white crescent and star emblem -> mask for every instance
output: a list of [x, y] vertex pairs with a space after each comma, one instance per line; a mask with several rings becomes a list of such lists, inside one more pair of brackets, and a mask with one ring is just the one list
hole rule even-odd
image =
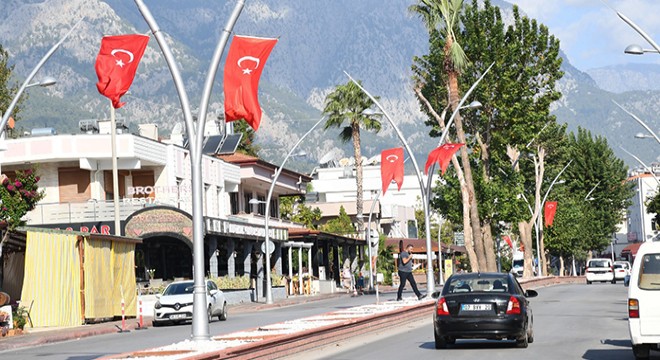
[[[260, 59], [256, 57], [249, 56], [245, 56], [240, 58], [237, 62], [237, 66], [242, 69], [244, 75], [245, 74], [249, 75], [251, 74], [253, 70], [255, 70], [259, 67], [260, 63]], [[245, 61], [251, 61], [256, 63], [253, 69], [247, 68], [248, 67], [243, 67], [242, 64]]]
[[555, 207], [555, 205], [553, 204], [548, 204], [548, 208], [550, 208], [550, 209]]
[[387, 156], [386, 155], [386, 160], [391, 163], [393, 163], [399, 159], [400, 158], [396, 155], [391, 154]]
[[111, 53], [111, 55], [115, 58], [117, 53], [123, 53], [128, 55], [129, 59], [128, 63], [124, 63], [121, 58], [116, 60], [116, 65], [122, 68], [124, 67], [124, 65], [132, 63], [134, 59], [134, 57], [133, 53], [127, 50], [123, 49], [114, 49]]

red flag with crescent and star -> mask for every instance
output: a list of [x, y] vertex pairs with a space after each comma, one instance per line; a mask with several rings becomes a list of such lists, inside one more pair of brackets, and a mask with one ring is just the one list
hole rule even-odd
[[225, 121], [229, 122], [244, 119], [256, 132], [260, 124], [262, 112], [258, 100], [258, 89], [260, 77], [269, 55], [278, 40], [273, 38], [260, 38], [235, 35], [233, 39], [227, 57], [224, 72], [225, 116]]
[[134, 79], [137, 68], [146, 48], [149, 40], [149, 36], [136, 34], [131, 35], [103, 36], [101, 43], [101, 47], [96, 60], [95, 65], [98, 81], [96, 85], [99, 93], [109, 98], [112, 102], [114, 108], [121, 108], [125, 103], [120, 102], [120, 98], [128, 91]]
[[557, 202], [555, 201], [547, 201], [544, 206], [545, 224], [546, 227], [552, 226], [554, 219], [557, 207]]
[[463, 143], [446, 143], [441, 146], [437, 148], [430, 152], [428, 157], [425, 168], [425, 173], [428, 174], [428, 170], [434, 162], [439, 162], [443, 176], [448, 166], [450, 160], [454, 153], [460, 149], [460, 147], [464, 145]]
[[398, 186], [398, 190], [400, 190], [404, 179], [404, 167], [403, 162], [404, 153], [403, 148], [394, 148], [390, 149], [384, 150], [381, 153], [381, 168], [382, 194], [384, 195], [392, 180], [394, 180]]

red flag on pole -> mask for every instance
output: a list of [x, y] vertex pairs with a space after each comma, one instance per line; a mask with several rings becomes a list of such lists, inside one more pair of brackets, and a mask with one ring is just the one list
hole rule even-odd
[[513, 248], [513, 244], [511, 239], [509, 235], [503, 235], [502, 237], [510, 247], [512, 250]]
[[442, 172], [443, 176], [447, 168], [450, 160], [454, 153], [460, 149], [460, 147], [464, 145], [463, 143], [446, 143], [441, 146], [433, 150], [428, 156], [424, 172], [428, 174], [428, 170], [433, 163], [439, 162], [441, 167]]
[[262, 112], [258, 100], [258, 89], [260, 77], [265, 64], [273, 48], [278, 40], [273, 38], [263, 38], [240, 36], [236, 35], [233, 39], [227, 57], [224, 73], [225, 115], [226, 122], [244, 119], [256, 132], [260, 124]]
[[556, 201], [547, 201], [544, 206], [545, 223], [545, 227], [552, 226], [555, 214], [556, 213], [557, 203]]
[[403, 148], [394, 148], [390, 149], [384, 150], [381, 153], [381, 168], [382, 194], [384, 195], [392, 180], [396, 182], [398, 186], [398, 190], [400, 190], [404, 179], [404, 153]]
[[149, 36], [143, 35], [136, 34], [132, 35], [104, 36], [101, 42], [101, 47], [96, 60], [95, 67], [98, 79], [96, 86], [99, 92], [111, 100], [114, 108], [119, 108], [126, 104], [120, 101], [120, 97], [124, 95], [129, 89], [134, 79], [138, 65], [143, 55], [149, 40]]

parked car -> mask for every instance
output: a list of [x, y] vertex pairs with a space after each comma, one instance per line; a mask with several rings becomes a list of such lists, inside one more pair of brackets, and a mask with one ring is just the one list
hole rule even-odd
[[628, 322], [633, 352], [636, 359], [648, 359], [650, 355], [650, 350], [660, 350], [660, 302], [660, 242], [645, 242], [638, 249], [632, 269], [628, 291]]
[[607, 258], [595, 258], [588, 261], [585, 271], [587, 285], [595, 281], [616, 283], [616, 279], [614, 273], [614, 269], [613, 264], [611, 259]]
[[515, 340], [517, 347], [524, 348], [534, 341], [533, 330], [533, 315], [528, 299], [539, 294], [534, 290], [524, 291], [512, 273], [463, 273], [453, 275], [448, 278], [441, 292], [434, 293], [432, 297], [437, 298], [433, 320], [435, 345], [436, 349], [446, 348], [448, 344], [454, 344], [457, 339], [477, 339]]
[[[193, 297], [194, 281], [190, 280], [186, 281], [179, 281], [170, 283], [160, 295], [156, 295], [158, 299], [154, 306], [154, 311], [153, 326], [158, 326], [167, 323], [179, 323], [192, 320], [193, 316]], [[207, 315], [210, 323], [215, 315], [222, 321], [227, 320], [227, 302], [222, 291], [218, 289], [216, 283], [210, 280], [206, 280], [206, 305]]]
[[631, 266], [629, 262], [627, 261], [614, 261], [613, 265], [614, 271], [614, 275], [616, 280], [625, 280], [626, 276], [630, 274]]

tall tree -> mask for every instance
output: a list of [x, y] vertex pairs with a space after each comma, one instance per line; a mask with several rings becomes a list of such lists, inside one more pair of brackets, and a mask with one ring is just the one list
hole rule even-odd
[[[438, 64], [446, 76], [446, 82], [443, 84], [448, 92], [448, 96], [443, 98], [448, 98], [451, 110], [456, 110], [461, 98], [458, 79], [461, 72], [468, 64], [468, 59], [455, 34], [459, 30], [460, 22], [460, 16], [463, 6], [463, 0], [419, 0], [418, 4], [410, 6], [409, 11], [419, 14], [431, 36], [436, 35], [435, 39], [439, 41], [442, 48], [440, 54], [443, 60], [442, 64]], [[469, 216], [472, 233], [472, 242], [476, 255], [479, 268], [473, 270], [487, 269], [488, 265], [484, 246], [479, 218], [478, 208], [471, 166], [467, 147], [463, 146], [460, 150], [462, 169], [466, 185], [462, 189], [467, 192], [465, 197], [469, 204], [469, 214], [464, 213], [464, 218]], [[457, 140], [461, 143], [467, 143], [461, 115], [457, 114], [454, 120]]]
[[342, 129], [339, 135], [340, 140], [345, 143], [351, 141], [354, 149], [354, 153], [356, 172], [356, 182], [357, 188], [356, 205], [358, 228], [359, 234], [364, 230], [363, 207], [363, 169], [361, 149], [360, 130], [374, 131], [376, 133], [381, 130], [381, 123], [373, 117], [365, 115], [364, 111], [375, 104], [354, 82], [350, 81], [346, 84], [337, 86], [325, 99], [325, 106], [323, 111], [328, 117], [325, 123], [325, 129], [334, 128], [340, 128]]
[[[549, 105], [562, 96], [555, 88], [555, 83], [563, 75], [560, 70], [559, 41], [549, 34], [547, 28], [519, 14], [518, 8], [514, 6], [512, 23], [508, 26], [504, 24], [499, 8], [492, 6], [488, 0], [483, 2], [473, 0], [461, 17], [460, 32], [453, 33], [460, 38], [463, 50], [471, 60], [459, 75], [459, 90], [464, 91], [475, 82], [489, 64], [496, 63], [491, 71], [476, 88], [473, 96], [484, 105], [478, 112], [469, 112], [469, 116], [461, 119], [467, 142], [472, 170], [471, 183], [476, 191], [472, 199], [479, 202], [476, 213], [480, 227], [487, 271], [496, 269], [494, 241], [491, 232], [492, 225], [500, 221], [517, 223], [531, 215], [521, 195], [526, 187], [536, 194], [535, 167], [527, 157], [528, 151], [544, 149], [546, 160], [560, 164], [564, 127], [556, 125], [554, 116], [550, 115]], [[417, 77], [423, 80], [421, 92], [434, 108], [441, 109], [452, 92], [447, 69], [446, 36], [439, 30], [436, 35], [431, 34], [429, 55], [415, 59], [413, 69]], [[530, 235], [523, 238], [531, 264], [532, 244]], [[432, 136], [439, 134], [436, 121], [428, 120]], [[459, 186], [447, 186], [436, 189], [442, 192], [455, 191]], [[456, 196], [442, 196], [438, 199], [459, 200]], [[547, 168], [549, 174], [557, 174], [553, 165]], [[524, 229], [521, 233], [531, 234], [531, 230]], [[527, 225], [533, 224], [535, 220], [531, 218]]]

